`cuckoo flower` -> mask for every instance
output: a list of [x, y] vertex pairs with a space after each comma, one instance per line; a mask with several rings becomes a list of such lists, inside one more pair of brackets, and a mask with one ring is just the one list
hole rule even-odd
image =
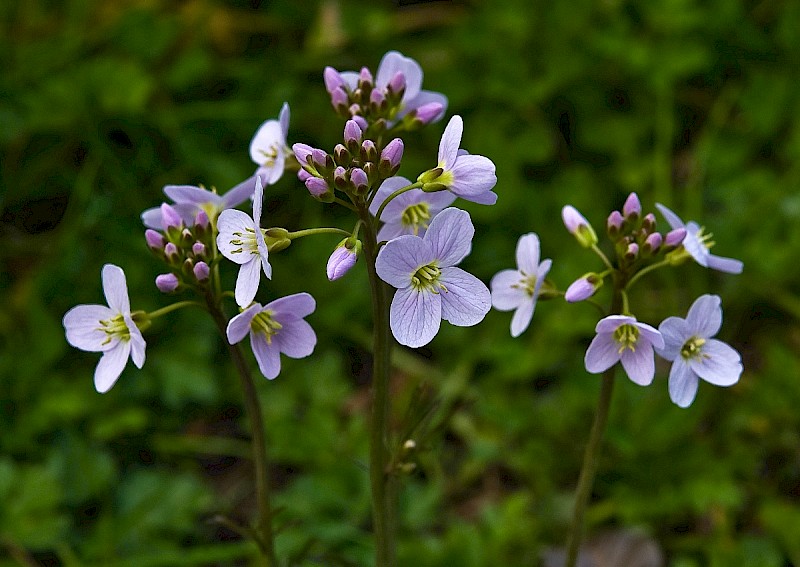
[[[455, 200], [456, 196], [446, 191], [431, 193], [427, 193], [419, 189], [413, 189], [397, 196], [388, 203], [382, 212], [380, 220], [384, 223], [378, 233], [378, 239], [387, 241], [405, 234], [423, 236], [433, 218], [441, 211]], [[379, 188], [370, 206], [370, 212], [375, 215], [382, 204], [393, 192], [411, 184], [409, 180], [402, 177], [391, 177], [383, 182]]]
[[312, 353], [316, 343], [316, 336], [312, 328], [303, 318], [315, 311], [315, 300], [307, 293], [298, 293], [278, 299], [264, 306], [257, 303], [252, 304], [229, 322], [226, 334], [230, 344], [238, 343], [249, 333], [251, 346], [262, 374], [270, 380], [276, 378], [280, 371], [280, 353], [293, 358], [304, 358]]
[[[215, 192], [199, 187], [187, 185], [168, 185], [164, 187], [164, 192], [174, 203], [171, 207], [178, 213], [186, 226], [193, 226], [199, 214], [203, 214], [213, 221], [221, 211], [237, 206], [253, 196], [255, 188], [255, 177], [251, 177], [233, 188], [223, 195], [219, 195]], [[162, 206], [145, 210], [141, 216], [144, 225], [148, 228], [158, 230], [163, 228], [162, 216], [163, 218]]]
[[538, 237], [534, 232], [521, 236], [517, 244], [516, 252], [517, 270], [508, 269], [498, 272], [490, 282], [493, 306], [497, 309], [503, 311], [515, 310], [511, 323], [511, 337], [516, 337], [526, 330], [531, 321], [542, 284], [552, 264], [551, 259], [546, 259], [540, 263], [540, 246]]
[[112, 387], [120, 375], [130, 355], [138, 369], [143, 367], [145, 359], [145, 341], [131, 314], [125, 276], [122, 268], [107, 263], [102, 270], [103, 289], [108, 305], [79, 305], [69, 310], [63, 318], [67, 341], [73, 346], [85, 351], [103, 353], [95, 371], [94, 378], [95, 389], [103, 394]]
[[423, 189], [427, 191], [437, 191], [446, 189], [461, 198], [481, 204], [494, 204], [497, 200], [497, 195], [492, 190], [497, 181], [494, 164], [489, 158], [477, 155], [471, 155], [459, 148], [463, 131], [463, 122], [460, 116], [456, 115], [451, 118], [444, 132], [440, 142], [437, 168], [425, 172], [419, 176], [418, 181], [423, 182]]
[[722, 320], [721, 300], [718, 296], [705, 294], [698, 298], [690, 308], [686, 318], [669, 317], [660, 324], [659, 329], [664, 339], [664, 346], [655, 350], [662, 357], [673, 362], [669, 377], [669, 391], [671, 400], [680, 407], [687, 407], [694, 401], [698, 388], [699, 378], [718, 386], [729, 386], [737, 383], [743, 370], [740, 355], [732, 347], [721, 341], [711, 338], [716, 335], [720, 328]]
[[271, 278], [272, 269], [268, 259], [268, 251], [264, 236], [260, 227], [260, 220], [262, 209], [263, 189], [260, 177], [256, 176], [256, 187], [253, 203], [253, 218], [238, 209], [226, 209], [219, 215], [217, 245], [223, 256], [240, 265], [235, 290], [235, 298], [238, 305], [243, 308], [248, 306], [254, 299], [260, 282], [260, 273], [262, 269], [267, 278]]
[[628, 376], [634, 383], [645, 386], [652, 382], [654, 375], [654, 357], [653, 348], [664, 348], [664, 341], [660, 332], [651, 326], [637, 321], [633, 316], [611, 315], [599, 321], [596, 327], [597, 334], [587, 350], [585, 357], [585, 367], [589, 373], [601, 373], [620, 361]]
[[704, 228], [700, 226], [694, 221], [684, 222], [672, 211], [666, 207], [657, 203], [656, 206], [665, 218], [672, 229], [686, 229], [686, 235], [682, 242], [684, 250], [701, 266], [728, 273], [739, 274], [743, 269], [743, 263], [735, 259], [713, 255], [708, 250], [715, 244], [710, 240], [713, 235], [704, 233]]
[[259, 166], [254, 175], [260, 177], [265, 184], [270, 185], [276, 183], [283, 174], [285, 162], [288, 156], [292, 155], [292, 151], [287, 145], [286, 139], [288, 131], [290, 112], [288, 104], [284, 102], [278, 120], [271, 119], [264, 122], [257, 131], [250, 144], [250, 157]]
[[391, 304], [390, 327], [398, 342], [409, 347], [418, 347], [428, 344], [438, 332], [442, 318], [457, 326], [471, 326], [480, 322], [490, 310], [491, 297], [488, 289], [478, 278], [455, 266], [469, 254], [474, 230], [469, 214], [456, 208], [447, 208], [434, 218], [424, 236], [404, 235], [388, 242], [380, 251], [376, 260], [376, 270], [380, 278], [397, 289]]

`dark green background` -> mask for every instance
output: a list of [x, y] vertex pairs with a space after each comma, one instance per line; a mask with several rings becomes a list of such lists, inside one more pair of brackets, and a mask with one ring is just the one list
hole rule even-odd
[[[649, 278], [631, 299], [637, 317], [652, 324], [684, 312], [702, 292], [722, 295], [725, 320], [720, 337], [742, 352], [745, 371], [738, 385], [725, 390], [702, 384], [695, 404], [681, 411], [667, 397], [665, 364], [649, 389], [619, 379], [589, 518], [589, 532], [632, 528], [655, 538], [672, 567], [800, 565], [800, 367], [796, 353], [800, 345], [800, 193], [800, 3], [778, 0], [505, 2], [439, 2], [400, 6], [387, 2], [40, 1], [0, 3], [0, 565], [202, 565], [243, 563], [255, 548], [208, 520], [220, 512], [244, 520], [254, 512], [246, 433], [238, 384], [213, 325], [202, 312], [182, 312], [159, 321], [147, 332], [147, 362], [140, 372], [130, 364], [109, 394], [96, 394], [91, 379], [97, 356], [72, 349], [65, 342], [60, 318], [75, 304], [101, 302], [100, 268], [109, 261], [125, 268], [133, 308], [152, 310], [171, 302], [152, 285], [161, 268], [145, 247], [139, 213], [161, 201], [163, 184], [203, 183], [226, 190], [253, 172], [247, 149], [257, 125], [291, 103], [290, 139], [330, 149], [341, 137], [342, 122], [333, 116], [322, 81], [323, 67], [375, 69], [384, 51], [397, 49], [421, 62], [427, 89], [444, 92], [465, 122], [463, 146], [496, 162], [499, 202], [493, 207], [459, 203], [471, 212], [478, 232], [464, 267], [485, 280], [513, 263], [517, 236], [535, 230], [560, 288], [600, 265], [561, 226], [560, 208], [571, 202], [600, 229], [608, 213], [636, 190], [648, 211], [659, 200], [715, 233], [716, 253], [744, 260], [742, 276], [713, 273], [693, 264]], [[564, 543], [572, 493], [600, 382], [583, 370], [583, 356], [597, 317], [589, 305], [540, 304], [530, 329], [517, 340], [508, 336], [509, 314], [492, 311], [477, 328], [444, 327], [430, 346], [413, 352], [398, 348], [393, 388], [398, 432], [409, 422], [407, 407], [416, 390], [435, 410], [413, 435], [419, 446], [402, 498], [401, 565], [430, 566], [536, 565], [541, 550]], [[337, 238], [301, 239], [273, 260], [274, 277], [259, 293], [262, 300], [307, 290], [319, 300], [311, 321], [320, 339], [313, 358], [285, 362], [278, 380], [260, 381], [279, 506], [279, 553], [302, 564], [367, 565], [371, 559], [365, 423], [369, 374], [368, 290], [363, 265], [333, 284], [325, 279], [324, 264]], [[291, 174], [267, 191], [263, 225], [294, 229], [352, 222], [340, 210], [317, 204]], [[412, 177], [434, 164], [442, 122], [407, 138], [402, 174]]]

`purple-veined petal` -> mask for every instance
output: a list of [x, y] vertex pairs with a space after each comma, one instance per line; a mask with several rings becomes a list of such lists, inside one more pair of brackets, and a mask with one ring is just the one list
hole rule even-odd
[[405, 227], [398, 222], [396, 223], [385, 223], [379, 230], [377, 236], [378, 241], [389, 241], [403, 235], [411, 235], [412, 233], [411, 229]]
[[316, 305], [314, 298], [309, 293], [302, 292], [280, 298], [267, 304], [263, 309], [273, 311], [275, 318], [282, 320], [296, 318], [303, 318], [314, 312]]
[[660, 349], [664, 347], [664, 339], [659, 331], [650, 325], [636, 321], [635, 325], [639, 330], [641, 337], [651, 344], [652, 346]]
[[451, 207], [440, 212], [431, 222], [423, 238], [430, 246], [436, 259], [440, 261], [441, 266], [455, 266], [470, 253], [472, 240], [475, 230], [469, 215], [466, 211]]
[[635, 324], [636, 320], [634, 317], [622, 315], [610, 315], [599, 321], [595, 328], [595, 333], [613, 333], [619, 326], [626, 324]]
[[467, 155], [459, 157], [451, 168], [453, 176], [453, 181], [449, 189], [463, 198], [473, 198], [491, 190], [497, 183], [494, 163], [488, 157], [477, 155]]
[[743, 262], [736, 259], [709, 254], [707, 258], [707, 263], [709, 268], [726, 273], [739, 274], [743, 272]]
[[229, 344], [235, 344], [241, 341], [250, 332], [252, 319], [264, 309], [260, 304], [255, 303], [231, 319], [227, 325], [226, 334]]
[[593, 373], [602, 373], [620, 360], [619, 346], [617, 342], [613, 340], [612, 334], [608, 333], [602, 333], [595, 336], [589, 346], [585, 355], [585, 367], [588, 372]]
[[223, 199], [217, 194], [199, 187], [188, 185], [166, 185], [163, 190], [166, 195], [176, 204], [181, 203], [191, 204], [200, 207], [208, 202], [214, 205], [219, 204]]
[[661, 332], [664, 342], [664, 348], [657, 347], [656, 352], [663, 358], [670, 361], [674, 360], [680, 355], [680, 351], [687, 339], [691, 337], [691, 333], [687, 325], [686, 320], [675, 316], [666, 318], [659, 326], [659, 331]]
[[678, 357], [672, 366], [670, 371], [668, 387], [671, 400], [680, 407], [684, 408], [689, 407], [695, 398], [698, 388], [698, 377], [686, 363], [682, 358]]
[[271, 380], [277, 377], [280, 372], [280, 354], [276, 343], [273, 340], [272, 344], [267, 343], [266, 338], [263, 333], [250, 333], [250, 340], [251, 346], [261, 372], [266, 378]]
[[124, 319], [128, 328], [129, 334], [129, 340], [131, 347], [130, 355], [136, 367], [140, 369], [143, 367], [145, 361], [146, 351], [146, 343], [139, 329], [133, 320], [129, 315], [125, 315]]
[[516, 260], [518, 269], [528, 275], [533, 275], [537, 273], [539, 267], [540, 251], [540, 244], [538, 236], [534, 233], [528, 233], [519, 238], [516, 249]]
[[222, 201], [219, 208], [225, 209], [235, 207], [244, 202], [252, 197], [255, 191], [256, 178], [255, 176], [251, 176], [231, 189], [222, 196]]
[[127, 362], [131, 348], [129, 341], [119, 341], [114, 348], [104, 352], [95, 370], [94, 379], [94, 383], [96, 390], [100, 393], [105, 393], [112, 387], [119, 377]]
[[390, 326], [395, 339], [401, 344], [414, 348], [426, 345], [433, 339], [439, 330], [441, 319], [441, 299], [439, 295], [428, 291], [418, 291], [409, 286], [403, 289], [398, 289], [393, 298], [390, 310]]
[[625, 349], [621, 355], [621, 363], [629, 378], [635, 383], [642, 386], [646, 386], [653, 382], [655, 369], [653, 349], [651, 344], [641, 339], [637, 342], [635, 350]]
[[441, 314], [443, 319], [457, 326], [472, 326], [482, 321], [491, 307], [491, 296], [489, 290], [482, 281], [473, 275], [457, 267], [442, 267], [439, 282], [446, 287], [439, 290], [441, 301]]
[[235, 287], [235, 299], [238, 305], [243, 308], [248, 306], [253, 300], [258, 290], [260, 278], [261, 263], [258, 257], [250, 256], [251, 260], [241, 265], [239, 270]]
[[125, 275], [121, 268], [112, 264], [105, 264], [102, 270], [102, 278], [104, 294], [110, 308], [119, 313], [125, 314], [130, 313], [130, 307]]
[[507, 311], [517, 309], [527, 297], [527, 293], [518, 285], [523, 278], [522, 274], [516, 270], [507, 269], [501, 271], [494, 275], [490, 282], [492, 302], [494, 308], [502, 311]]
[[411, 285], [411, 277], [419, 268], [432, 262], [436, 259], [430, 245], [421, 238], [410, 235], [403, 235], [389, 242], [379, 251], [376, 261], [376, 270], [379, 277], [392, 286], [398, 288], [404, 288]]
[[273, 338], [273, 344], [276, 344], [280, 352], [292, 358], [301, 358], [311, 355], [317, 342], [315, 332], [309, 323], [302, 319], [296, 319], [283, 323], [283, 326]]
[[686, 330], [689, 332], [683, 338], [684, 342], [692, 336], [704, 338], [713, 337], [719, 332], [722, 322], [721, 298], [716, 295], [705, 294], [696, 299], [689, 310], [686, 319]]
[[279, 114], [279, 120], [281, 127], [283, 138], [284, 144], [287, 134], [288, 136], [288, 130], [290, 118], [290, 109], [288, 103], [284, 101], [284, 103]]
[[463, 132], [463, 119], [458, 115], [454, 115], [450, 120], [446, 127], [440, 142], [438, 157], [438, 165], [444, 169], [449, 170], [455, 165], [458, 155], [458, 151]]
[[116, 316], [116, 312], [107, 306], [92, 304], [75, 306], [66, 313], [63, 319], [63, 324], [65, 328], [67, 341], [72, 346], [85, 351], [96, 352], [109, 350], [116, 345], [117, 340], [105, 343], [108, 336], [102, 329], [100, 321], [110, 319]]
[[379, 64], [375, 80], [375, 84], [381, 88], [385, 88], [397, 72], [402, 72], [405, 77], [406, 83], [406, 88], [404, 96], [404, 100], [410, 99], [416, 96], [419, 92], [423, 78], [423, 73], [419, 64], [414, 60], [404, 56], [396, 51], [389, 51], [383, 57]]
[[532, 319], [535, 307], [534, 298], [526, 297], [519, 305], [513, 314], [510, 326], [510, 332], [512, 337], [515, 338], [522, 334], [528, 327]]
[[676, 214], [665, 206], [659, 203], [655, 203], [657, 208], [665, 218], [672, 229], [680, 228], [684, 228], [685, 226], [683, 222], [677, 214]]
[[718, 386], [729, 386], [738, 382], [743, 369], [739, 353], [734, 349], [725, 343], [711, 338], [702, 347], [702, 353], [700, 357], [689, 359], [689, 366], [701, 379]]

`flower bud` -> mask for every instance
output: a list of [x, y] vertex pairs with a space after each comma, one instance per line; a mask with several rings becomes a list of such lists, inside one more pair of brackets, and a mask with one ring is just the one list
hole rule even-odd
[[181, 233], [181, 241], [184, 246], [187, 246], [195, 239], [192, 231], [185, 227]]
[[317, 167], [318, 169], [325, 168], [327, 164], [328, 157], [329, 157], [327, 153], [320, 149], [312, 148], [311, 153], [311, 157], [313, 162]]
[[336, 164], [345, 167], [349, 166], [352, 160], [352, 156], [350, 152], [344, 145], [340, 143], [335, 146], [334, 151], [334, 160]]
[[386, 100], [384, 94], [379, 89], [375, 88], [370, 92], [370, 104], [379, 109], [383, 109], [386, 105]]
[[333, 108], [339, 112], [344, 114], [349, 112], [348, 106], [349, 100], [348, 94], [344, 89], [340, 87], [335, 89], [331, 94], [331, 101]]
[[293, 152], [298, 162], [302, 165], [310, 165], [309, 159], [314, 149], [310, 146], [306, 144], [300, 143], [295, 143], [292, 147]]
[[201, 282], [207, 280], [210, 274], [210, 269], [207, 263], [201, 261], [194, 265], [193, 272], [196, 279]]
[[327, 183], [324, 179], [317, 177], [312, 176], [305, 180], [305, 184], [310, 193], [315, 197], [319, 197], [330, 190]]
[[365, 195], [369, 188], [369, 182], [368, 177], [364, 170], [359, 168], [353, 168], [350, 172], [350, 181], [354, 188], [355, 193], [358, 195]]
[[271, 228], [264, 231], [265, 242], [267, 245], [269, 252], [278, 252], [287, 248], [291, 245], [291, 240], [289, 237], [289, 232], [285, 228], [275, 227], [276, 228]]
[[628, 246], [624, 254], [625, 259], [629, 261], [633, 261], [638, 257], [639, 251], [639, 247], [637, 243], [631, 242]]
[[655, 232], [648, 235], [642, 247], [642, 253], [645, 255], [651, 255], [657, 252], [661, 246], [663, 239], [660, 233]]
[[308, 179], [314, 176], [310, 173], [304, 169], [300, 169], [298, 172], [297, 176], [300, 181], [304, 183]]
[[426, 125], [439, 119], [442, 115], [444, 111], [444, 105], [437, 102], [432, 102], [423, 105], [416, 109], [416, 113], [414, 117], [414, 121], [419, 123], [419, 125]]
[[609, 216], [607, 220], [607, 232], [610, 238], [614, 241], [619, 236], [622, 230], [624, 219], [622, 215], [618, 210], [614, 210]]
[[172, 273], [165, 274], [161, 274], [156, 277], [155, 282], [156, 287], [163, 293], [170, 293], [175, 291], [179, 285], [179, 281], [176, 275]]
[[162, 234], [152, 229], [147, 229], [145, 232], [145, 236], [148, 247], [155, 251], [162, 251], [165, 244], [165, 241]]
[[324, 68], [323, 77], [326, 89], [331, 95], [338, 88], [342, 88], [346, 85], [339, 72], [335, 69], [329, 66]]
[[207, 214], [205, 210], [200, 209], [195, 216], [194, 225], [199, 228], [206, 229], [210, 227], [210, 221]]
[[678, 228], [672, 230], [665, 235], [664, 240], [664, 250], [671, 250], [676, 248], [681, 245], [686, 236], [687, 232], [685, 228]]
[[344, 132], [344, 141], [347, 148], [350, 152], [355, 152], [361, 143], [362, 135], [362, 130], [354, 120], [349, 120], [345, 123]]
[[170, 262], [174, 262], [178, 260], [179, 256], [178, 250], [175, 244], [169, 241], [164, 248], [164, 252], [166, 257]]
[[362, 132], [366, 132], [369, 126], [368, 121], [367, 123], [366, 119], [359, 115], [354, 115], [351, 119], [357, 123]]
[[331, 281], [341, 278], [344, 275], [355, 265], [362, 246], [360, 240], [356, 240], [352, 243], [353, 237], [348, 237], [341, 241], [334, 250], [329, 259], [327, 265], [327, 278]]
[[589, 248], [597, 244], [598, 240], [596, 234], [591, 226], [585, 218], [571, 205], [565, 205], [562, 210], [562, 218], [565, 225], [568, 230], [578, 241], [581, 246]]
[[347, 171], [344, 167], [338, 166], [333, 173], [333, 178], [334, 186], [338, 189], [343, 191], [348, 187]]
[[404, 91], [406, 87], [406, 79], [404, 73], [401, 71], [397, 71], [387, 85], [387, 88], [391, 93], [398, 94]]
[[582, 301], [594, 295], [598, 289], [602, 286], [603, 280], [594, 273], [588, 273], [583, 276], [572, 283], [565, 292], [565, 300], [572, 303]]
[[378, 155], [376, 146], [372, 140], [367, 139], [362, 143], [361, 148], [360, 156], [362, 162], [372, 161], [376, 161]]
[[362, 67], [362, 68], [359, 74], [359, 80], [358, 84], [359, 88], [363, 91], [368, 91], [372, 89], [373, 83], [373, 77], [370, 71], [367, 67]]
[[195, 242], [192, 246], [192, 252], [194, 256], [204, 256], [206, 251], [206, 249], [205, 245], [201, 242]]
[[386, 145], [381, 154], [379, 169], [380, 174], [385, 177], [389, 177], [395, 174], [399, 169], [404, 150], [404, 142], [399, 138], [395, 138]]
[[649, 213], [645, 215], [642, 221], [642, 228], [648, 235], [654, 232], [656, 224], [656, 219], [653, 213]]
[[162, 203], [160, 210], [161, 214], [162, 227], [166, 231], [173, 227], [176, 228], [180, 228], [184, 225], [182, 219], [178, 212], [170, 205], [166, 203]]
[[641, 213], [641, 204], [639, 200], [638, 196], [635, 192], [631, 192], [623, 205], [623, 214], [626, 219], [635, 219], [639, 217]]

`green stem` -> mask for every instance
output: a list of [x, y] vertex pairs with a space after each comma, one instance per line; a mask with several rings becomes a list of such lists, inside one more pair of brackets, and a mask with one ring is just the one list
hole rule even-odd
[[256, 538], [267, 567], [277, 567], [278, 563], [274, 547], [274, 536], [272, 524], [272, 512], [269, 488], [269, 474], [263, 415], [259, 398], [249, 366], [238, 344], [230, 344], [227, 339], [226, 332], [228, 321], [218, 304], [209, 296], [207, 300], [208, 308], [226, 344], [240, 379], [243, 391], [245, 404], [251, 427], [253, 458], [255, 470], [255, 485], [259, 516], [255, 530]]
[[202, 305], [194, 301], [181, 301], [164, 307], [149, 313], [147, 315], [149, 319], [155, 319], [171, 312], [179, 309], [185, 307], [193, 306], [198, 307]]
[[376, 547], [376, 567], [393, 567], [395, 562], [396, 500], [397, 496], [396, 477], [388, 470], [389, 460], [389, 433], [388, 429], [389, 405], [389, 360], [392, 343], [389, 324], [389, 307], [387, 286], [377, 275], [375, 265], [378, 248], [375, 227], [367, 209], [361, 208], [358, 215], [364, 224], [363, 239], [363, 247], [371, 291], [373, 316], [373, 364], [372, 387], [372, 414], [370, 426], [370, 465], [369, 469], [373, 508], [373, 518]]
[[632, 276], [628, 282], [626, 286], [626, 290], [628, 290], [642, 277], [648, 273], [662, 267], [670, 265], [670, 261], [666, 260], [666, 259], [662, 261], [648, 266], [642, 269]]
[[[614, 379], [617, 365], [615, 364], [603, 373], [599, 398], [597, 408], [586, 449], [576, 492], [575, 501], [567, 546], [567, 552], [566, 567], [576, 567], [583, 533], [585, 513], [592, 490], [602, 445], [602, 439], [606, 425], [612, 396]], [[621, 290], [615, 286], [611, 309], [611, 313], [617, 313], [621, 307], [622, 299]]]
[[291, 240], [317, 234], [335, 234], [347, 236], [351, 236], [351, 233], [338, 228], [314, 228], [288, 232], [288, 238]]
[[[422, 182], [417, 182], [410, 185], [401, 188], [395, 191], [388, 196], [383, 202], [380, 206], [375, 216], [376, 220], [380, 221], [382, 213], [388, 203], [399, 195], [422, 186]], [[371, 204], [372, 200], [377, 192], [377, 190], [370, 198], [367, 205]]]

